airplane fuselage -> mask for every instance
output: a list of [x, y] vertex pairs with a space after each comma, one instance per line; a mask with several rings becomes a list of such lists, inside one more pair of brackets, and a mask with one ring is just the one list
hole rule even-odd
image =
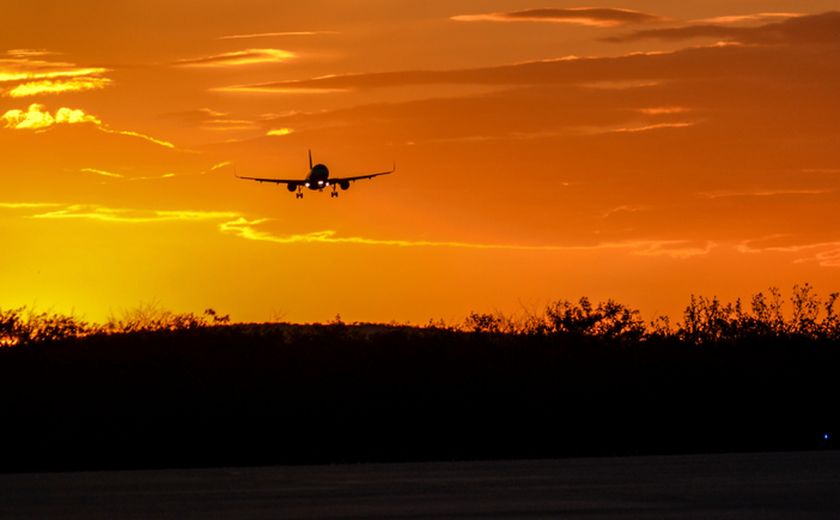
[[318, 164], [312, 167], [304, 182], [304, 186], [312, 190], [320, 190], [326, 187], [330, 186], [329, 179], [329, 170], [324, 164]]

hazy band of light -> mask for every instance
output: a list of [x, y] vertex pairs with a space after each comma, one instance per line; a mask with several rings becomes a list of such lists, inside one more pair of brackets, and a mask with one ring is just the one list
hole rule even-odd
[[684, 241], [645, 241], [601, 244], [590, 246], [531, 246], [500, 244], [478, 244], [449, 241], [424, 241], [372, 239], [357, 237], [336, 237], [336, 232], [332, 230], [319, 231], [300, 235], [277, 236], [267, 232], [255, 230], [252, 226], [268, 221], [268, 218], [249, 221], [241, 217], [236, 220], [220, 224], [221, 231], [233, 233], [241, 238], [285, 244], [308, 243], [351, 244], [408, 247], [443, 247], [491, 250], [544, 251], [581, 251], [605, 249], [631, 249], [633, 253], [649, 256], [663, 255], [681, 258], [708, 253], [714, 244], [708, 242], [706, 248], [664, 249], [662, 246], [684, 244]]
[[334, 31], [296, 31], [294, 32], [283, 32], [263, 33], [239, 35], [233, 35], [218, 37], [217, 39], [223, 40], [230, 39], [243, 39], [267, 37], [288, 36], [304, 36], [326, 34], [341, 34]]

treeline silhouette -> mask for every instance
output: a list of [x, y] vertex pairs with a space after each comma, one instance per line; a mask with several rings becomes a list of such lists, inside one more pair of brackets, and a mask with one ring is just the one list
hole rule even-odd
[[822, 301], [808, 285], [794, 287], [789, 313], [778, 289], [753, 296], [748, 307], [693, 295], [680, 322], [672, 326], [666, 317], [645, 324], [639, 312], [613, 301], [593, 305], [588, 300], [551, 302], [543, 311], [517, 315], [472, 313], [459, 325], [345, 324], [339, 317], [327, 324], [233, 324], [210, 309], [202, 315], [174, 314], [149, 304], [98, 326], [74, 317], [16, 310], [0, 311], [0, 406], [2, 414], [0, 471], [66, 470], [584, 456], [818, 449], [830, 447], [840, 421], [835, 412], [840, 394], [836, 381], [840, 349], [840, 324], [835, 307], [837, 293]]

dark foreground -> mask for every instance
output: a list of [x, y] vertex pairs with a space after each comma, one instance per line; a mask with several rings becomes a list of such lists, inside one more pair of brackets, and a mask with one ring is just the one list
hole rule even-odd
[[840, 452], [820, 452], [634, 457], [524, 461], [414, 463], [252, 468], [0, 475], [0, 517], [7, 520], [28, 519], [198, 519], [407, 518], [415, 519], [506, 518], [573, 518], [694, 519], [723, 518], [836, 519], [840, 508]]
[[541, 334], [476, 333], [429, 328], [332, 326], [245, 325], [93, 336], [0, 349], [0, 409], [2, 413], [0, 473], [409, 462], [551, 459], [610, 456], [805, 451], [832, 448], [840, 429], [838, 371], [840, 367], [840, 340], [793, 335], [747, 336], [736, 341], [696, 342], [672, 336], [627, 339], [556, 332]]

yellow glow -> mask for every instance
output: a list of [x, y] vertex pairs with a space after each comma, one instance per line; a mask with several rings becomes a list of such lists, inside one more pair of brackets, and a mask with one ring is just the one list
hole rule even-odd
[[288, 128], [281, 128], [279, 129], [270, 130], [267, 134], [267, 135], [272, 136], [284, 136], [292, 133], [294, 131]]

